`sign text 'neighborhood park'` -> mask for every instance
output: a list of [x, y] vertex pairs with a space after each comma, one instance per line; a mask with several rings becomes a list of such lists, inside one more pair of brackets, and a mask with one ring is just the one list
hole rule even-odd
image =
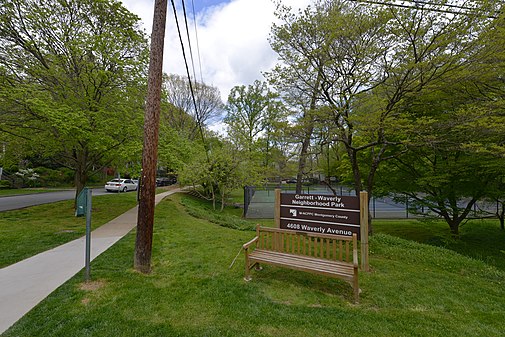
[[359, 197], [347, 196], [338, 196], [307, 194], [291, 194], [281, 193], [280, 202], [280, 227], [286, 229], [309, 232], [315, 232], [325, 234], [343, 235], [350, 236], [355, 232], [360, 237], [360, 204]]

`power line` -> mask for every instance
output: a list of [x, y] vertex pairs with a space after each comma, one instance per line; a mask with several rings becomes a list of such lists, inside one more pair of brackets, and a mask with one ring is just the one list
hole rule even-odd
[[435, 6], [443, 7], [447, 7], [451, 8], [469, 10], [474, 10], [478, 9], [474, 7], [469, 7], [460, 5], [448, 4], [439, 4], [431, 2], [424, 1], [418, 0], [406, 0], [402, 1], [405, 2], [414, 3], [415, 5], [419, 4]]
[[195, 70], [193, 54], [191, 45], [191, 41], [189, 33], [187, 17], [185, 5], [185, 1], [183, 0], [182, 0], [183, 13], [185, 22], [186, 33], [187, 37], [189, 50], [191, 61], [193, 71], [193, 75], [196, 83], [196, 74]]
[[176, 6], [175, 5], [174, 0], [171, 0], [172, 5], [176, 24], [181, 45], [186, 71], [188, 77], [190, 90], [195, 111], [195, 116], [197, 120], [197, 124], [199, 129], [203, 144], [206, 149], [207, 160], [210, 161], [210, 160], [205, 139], [203, 132], [202, 124], [196, 101], [192, 83], [188, 64], [184, 45], [181, 32], [177, 14]]
[[201, 84], [205, 83], [203, 80], [203, 76], [201, 60], [200, 53], [199, 42], [197, 24], [196, 13], [195, 9], [194, 2], [195, 1], [191, 0], [192, 6], [193, 16], [194, 26], [195, 32], [196, 44], [198, 59], [200, 74]]
[[[442, 13], [446, 14], [465, 15], [470, 15], [479, 14], [476, 12], [479, 8], [475, 8], [463, 6], [448, 4], [438, 4], [425, 1], [405, 0], [400, 3], [389, 2], [370, 0], [351, 0], [349, 1], [360, 3], [364, 3], [376, 5], [382, 5], [386, 6], [403, 8], [421, 10]], [[487, 14], [486, 17], [492, 19], [498, 18], [498, 15]], [[451, 8], [460, 9], [463, 11], [456, 11], [454, 10], [441, 8], [442, 7], [446, 7]], [[427, 8], [423, 6], [419, 6], [418, 4], [433, 6], [438, 6], [439, 8], [431, 7]], [[408, 3], [412, 4], [414, 5], [406, 5], [402, 3]]]

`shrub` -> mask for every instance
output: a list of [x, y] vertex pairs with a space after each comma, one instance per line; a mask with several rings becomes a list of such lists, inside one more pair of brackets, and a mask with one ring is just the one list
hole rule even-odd
[[11, 182], [10, 182], [6, 180], [0, 180], [0, 189], [8, 189], [12, 188], [12, 186]]

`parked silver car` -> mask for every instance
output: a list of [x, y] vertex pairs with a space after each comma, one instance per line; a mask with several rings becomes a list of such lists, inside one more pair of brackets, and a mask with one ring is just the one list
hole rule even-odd
[[110, 192], [114, 191], [119, 192], [125, 192], [135, 190], [137, 190], [138, 186], [133, 180], [129, 179], [114, 179], [106, 183], [105, 188], [106, 191]]

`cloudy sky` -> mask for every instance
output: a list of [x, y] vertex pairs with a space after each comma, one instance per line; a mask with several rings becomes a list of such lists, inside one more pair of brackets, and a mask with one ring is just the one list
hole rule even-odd
[[[198, 80], [219, 88], [224, 102], [231, 88], [237, 85], [248, 85], [257, 79], [263, 80], [261, 72], [269, 70], [276, 62], [276, 55], [271, 49], [267, 40], [274, 17], [274, 5], [272, 0], [186, 0], [185, 4], [188, 15], [191, 41], [195, 63], [196, 75]], [[164, 50], [164, 72], [186, 75], [183, 58], [171, 3], [169, 0], [169, 7], [167, 18], [166, 38]], [[154, 4], [154, 0], [121, 0], [126, 7], [141, 18], [147, 33], [151, 34]], [[283, 3], [294, 8], [306, 7], [312, 0], [283, 0]], [[177, 13], [180, 25], [184, 25], [183, 12], [181, 8]], [[201, 64], [201, 74], [196, 45], [197, 34]], [[196, 35], [193, 11], [194, 3], [196, 14]], [[175, 0], [176, 5], [180, 7], [183, 0]], [[189, 52], [186, 44], [186, 53], [189, 58]]]

